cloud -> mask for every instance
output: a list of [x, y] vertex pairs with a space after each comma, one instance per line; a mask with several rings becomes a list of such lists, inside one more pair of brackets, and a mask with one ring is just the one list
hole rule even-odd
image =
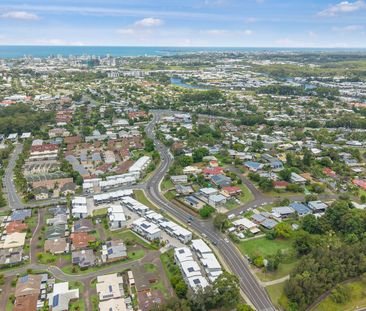
[[249, 29], [247, 29], [242, 32], [244, 35], [252, 35], [253, 33], [253, 31]]
[[6, 19], [25, 20], [38, 20], [39, 18], [40, 17], [35, 14], [23, 11], [11, 11], [0, 15], [0, 18]]
[[164, 24], [163, 20], [155, 18], [149, 17], [150, 18], [145, 18], [140, 20], [134, 23], [136, 24], [133, 25], [140, 27], [155, 27], [160, 26]]
[[36, 40], [34, 43], [38, 45], [43, 45], [62, 46], [82, 46], [86, 45], [85, 43], [77, 41], [74, 42], [68, 41], [62, 39], [58, 39], [54, 38], [56, 39], [46, 39]]
[[313, 39], [318, 37], [317, 33], [313, 31], [309, 31], [308, 34], [309, 37]]
[[249, 18], [245, 18], [244, 22], [250, 24], [250, 23], [254, 23], [258, 22], [258, 18], [252, 17], [247, 17]]
[[154, 30], [154, 28], [164, 25], [164, 21], [160, 19], [154, 18], [148, 17], [150, 18], [145, 18], [137, 21], [133, 24], [125, 28], [121, 28], [116, 30], [117, 33], [124, 36], [140, 35], [144, 35], [151, 34]]
[[336, 32], [352, 32], [364, 29], [365, 28], [361, 25], [347, 25], [349, 26], [339, 27], [333, 27], [332, 30]]
[[117, 29], [117, 33], [121, 34], [122, 35], [132, 35], [136, 33], [136, 30], [132, 28], [120, 28], [122, 29]]
[[[27, 4], [17, 5], [6, 5], [0, 4], [0, 10], [9, 10], [10, 7], [13, 10], [28, 10], [40, 12], [61, 14], [62, 13], [99, 16], [121, 16], [134, 17], [141, 16], [139, 17], [150, 16], [161, 17], [193, 19], [204, 20], [202, 19], [215, 20], [232, 20], [236, 17], [219, 14], [207, 12], [201, 12], [179, 11], [175, 10], [170, 11], [158, 10], [136, 9], [125, 9], [88, 6], [68, 6], [46, 5], [31, 5]], [[237, 21], [240, 18], [236, 16]]]
[[214, 36], [220, 35], [224, 35], [228, 33], [228, 31], [223, 29], [212, 29], [208, 30], [204, 30], [199, 32], [202, 34], [211, 35], [216, 35]]
[[366, 8], [366, 4], [364, 0], [358, 0], [354, 2], [344, 1], [343, 1], [337, 4], [330, 6], [326, 9], [318, 13], [319, 16], [336, 16], [343, 13], [349, 13], [357, 11]]

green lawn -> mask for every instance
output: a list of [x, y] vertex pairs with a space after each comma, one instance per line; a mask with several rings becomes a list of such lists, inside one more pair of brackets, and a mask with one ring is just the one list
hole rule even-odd
[[143, 191], [144, 190], [134, 190], [134, 195], [136, 199], [136, 200], [150, 208], [155, 209], [157, 208], [153, 203], [149, 201], [147, 197], [145, 195]]
[[170, 201], [174, 199], [176, 196], [176, 192], [174, 191], [169, 191], [164, 194], [164, 195], [166, 199]]
[[269, 272], [266, 273], [263, 271], [256, 272], [256, 274], [260, 280], [265, 282], [274, 280], [279, 279], [286, 276], [290, 274], [297, 264], [298, 260], [293, 259], [293, 260], [286, 261], [280, 263], [277, 270], [273, 272], [267, 273]]
[[41, 264], [44, 264], [55, 263], [58, 257], [58, 256], [52, 254], [47, 252], [41, 252], [37, 253], [37, 262]]
[[166, 296], [168, 293], [168, 292], [163, 283], [161, 280], [157, 281], [156, 283], [152, 283], [150, 287], [153, 290], [157, 290], [159, 291]]
[[100, 266], [96, 266], [90, 267], [86, 269], [80, 269], [79, 266], [75, 265], [69, 264], [61, 268], [62, 271], [67, 274], [87, 274], [92, 272], [96, 272], [107, 268], [113, 266], [118, 265], [123, 263], [127, 263], [133, 261], [143, 258], [145, 256], [145, 252], [142, 248], [138, 250], [132, 251], [128, 251], [128, 259], [118, 261], [108, 264]]
[[91, 299], [92, 307], [92, 311], [98, 311], [99, 309], [99, 299], [98, 295], [93, 295], [89, 298]]
[[73, 281], [69, 283], [69, 288], [72, 289], [79, 289], [79, 295], [80, 299], [76, 300], [71, 302], [69, 308], [70, 311], [84, 311], [85, 309], [85, 304], [83, 299], [82, 298], [83, 293], [84, 289], [83, 283], [78, 281]]
[[238, 246], [242, 254], [248, 255], [250, 257], [262, 256], [265, 257], [276, 255], [279, 250], [284, 256], [280, 263], [278, 268], [275, 272], [271, 272], [257, 271], [256, 274], [260, 280], [265, 281], [270, 281], [278, 279], [284, 277], [289, 274], [293, 270], [297, 263], [297, 259], [294, 255], [292, 244], [293, 240], [292, 239], [284, 240], [269, 240], [264, 237], [261, 238], [245, 241], [239, 243]]
[[108, 208], [100, 208], [102, 209], [98, 209], [93, 211], [93, 215], [94, 217], [103, 216], [107, 215], [108, 211]]
[[284, 288], [285, 282], [281, 283], [265, 287], [266, 290], [269, 296], [273, 303], [277, 308], [281, 310], [283, 309], [288, 310], [288, 300], [284, 293]]
[[150, 263], [146, 263], [145, 265], [144, 263], [144, 268], [147, 273], [151, 273], [157, 271], [157, 268], [154, 264]]
[[258, 255], [265, 257], [270, 256], [276, 254], [278, 250], [282, 250], [284, 252], [288, 252], [292, 251], [292, 239], [282, 240], [278, 239], [274, 240], [270, 240], [264, 237], [260, 238], [241, 242], [238, 245], [240, 252], [251, 257]]
[[244, 204], [254, 200], [254, 197], [252, 193], [246, 185], [242, 184], [238, 185], [241, 188], [242, 192], [243, 193], [239, 196], [239, 200], [240, 200], [242, 204]]
[[229, 200], [225, 203], [225, 207], [229, 210], [231, 210], [237, 208], [239, 205], [233, 200]]
[[107, 230], [105, 231], [106, 235], [106, 238], [118, 238], [123, 240], [124, 241], [128, 240], [129, 241], [135, 244], [137, 244], [144, 247], [144, 248], [151, 249], [157, 249], [153, 245], [142, 239], [136, 234], [129, 230], [115, 231], [111, 231]]
[[174, 184], [173, 183], [170, 179], [164, 178], [164, 179], [161, 184], [161, 190], [165, 190], [169, 189], [174, 188]]
[[168, 277], [169, 281], [174, 275], [170, 270], [169, 267], [172, 265], [174, 265], [174, 261], [171, 260], [171, 257], [174, 251], [175, 250], [170, 250], [160, 255], [160, 258], [165, 272]]
[[347, 286], [350, 290], [351, 300], [343, 304], [338, 304], [332, 301], [332, 300], [329, 296], [322, 301], [318, 306], [312, 309], [314, 311], [326, 311], [330, 310], [335, 311], [347, 311], [356, 310], [362, 307], [362, 308], [366, 307], [366, 299], [365, 290], [366, 284], [360, 280], [351, 282], [343, 286]]

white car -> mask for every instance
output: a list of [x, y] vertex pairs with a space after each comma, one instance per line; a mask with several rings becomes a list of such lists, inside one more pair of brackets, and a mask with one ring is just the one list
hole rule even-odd
[[223, 240], [227, 243], [229, 243], [229, 239], [227, 238], [226, 238]]

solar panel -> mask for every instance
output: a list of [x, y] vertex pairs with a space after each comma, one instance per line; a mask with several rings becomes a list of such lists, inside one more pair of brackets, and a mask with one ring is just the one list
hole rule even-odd
[[53, 297], [53, 301], [52, 306], [55, 307], [59, 304], [59, 295], [58, 294], [54, 296]]

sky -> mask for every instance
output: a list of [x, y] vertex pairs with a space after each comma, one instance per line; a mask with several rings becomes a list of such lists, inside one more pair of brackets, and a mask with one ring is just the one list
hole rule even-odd
[[341, 1], [337, 0], [97, 0], [0, 0], [0, 45], [72, 45], [121, 46], [155, 46], [272, 47], [312, 47], [341, 48], [366, 47], [366, 0]]

